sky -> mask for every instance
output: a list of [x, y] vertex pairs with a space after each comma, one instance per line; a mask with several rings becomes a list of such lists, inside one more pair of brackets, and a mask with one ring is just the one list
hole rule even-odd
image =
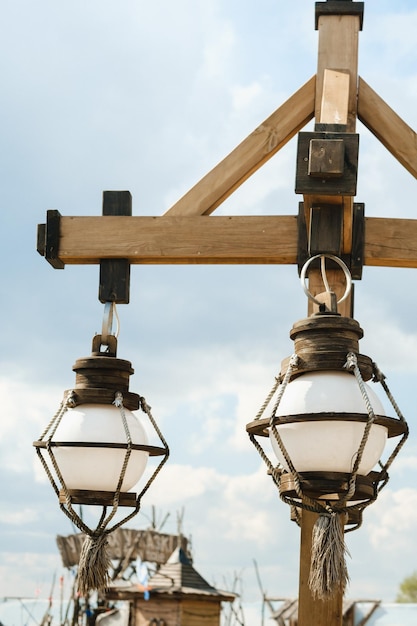
[[[92, 335], [100, 331], [104, 309], [98, 300], [98, 266], [71, 266], [55, 271], [36, 251], [36, 228], [51, 207], [66, 215], [100, 215], [103, 190], [129, 190], [133, 195], [133, 215], [161, 215], [316, 72], [317, 48], [313, 1], [161, 0], [59, 0], [2, 0], [0, 27], [0, 159], [2, 284], [0, 374], [2, 417], [0, 424], [0, 596], [48, 597], [54, 572], [62, 571], [54, 536], [73, 533], [69, 520], [61, 513], [32, 446], [57, 409], [65, 389], [74, 385], [72, 366], [77, 358], [90, 355]], [[143, 502], [142, 511], [130, 526], [146, 528], [154, 505], [160, 518], [170, 513], [163, 531], [176, 533], [178, 513], [183, 511], [183, 532], [192, 538], [195, 567], [206, 579], [224, 589], [238, 577], [248, 623], [258, 623], [260, 595], [253, 564], [256, 559], [265, 593], [277, 597], [297, 597], [299, 534], [245, 432], [269, 390], [284, 358], [293, 352], [288, 332], [295, 321], [306, 316], [307, 304], [295, 266], [166, 266], [132, 266], [130, 305], [119, 305], [120, 329], [118, 356], [131, 361], [135, 370], [130, 389], [145, 396], [171, 449], [171, 458]], [[355, 316], [366, 332], [360, 350], [377, 362], [411, 428], [410, 438], [392, 468], [390, 481], [375, 504], [367, 509], [362, 529], [348, 535], [350, 584], [348, 598], [394, 600], [401, 580], [417, 569], [415, 530], [417, 519], [417, 443], [413, 411], [416, 375], [415, 270], [366, 267], [355, 287]], [[366, 0], [364, 28], [360, 35], [359, 74], [413, 128], [417, 128], [417, 8], [412, 0]], [[360, 146], [357, 202], [364, 202], [366, 216], [414, 218], [415, 180], [360, 123]], [[295, 215], [300, 198], [294, 194], [296, 142], [295, 138], [216, 210], [218, 215]]]

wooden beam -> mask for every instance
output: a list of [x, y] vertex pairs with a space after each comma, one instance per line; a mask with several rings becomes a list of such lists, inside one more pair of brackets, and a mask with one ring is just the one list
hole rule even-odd
[[365, 238], [364, 265], [377, 266], [409, 268], [417, 268], [417, 220], [410, 219], [388, 218], [365, 218]]
[[66, 264], [94, 264], [105, 258], [125, 258], [132, 264], [239, 264], [264, 263], [297, 264], [297, 216], [250, 216], [226, 217], [222, 216], [172, 217], [168, 216], [154, 217], [82, 217], [61, 217], [59, 249], [59, 258]]
[[[298, 237], [297, 216], [257, 216], [137, 217], [114, 216], [80, 217], [60, 217], [59, 247], [57, 258], [65, 264], [98, 264], [102, 258], [124, 258], [134, 264], [297, 264]], [[417, 220], [393, 218], [365, 218], [365, 243], [364, 260], [366, 265], [411, 268], [417, 268]]]
[[307, 123], [313, 118], [314, 112], [315, 86], [314, 76], [304, 85], [256, 129], [226, 157], [206, 175], [165, 213], [170, 216], [179, 215], [186, 216], [209, 215], [246, 180], [285, 145]]
[[417, 178], [417, 133], [405, 123], [372, 88], [361, 78], [359, 79], [358, 102], [358, 118], [381, 142], [391, 153], [413, 176]]

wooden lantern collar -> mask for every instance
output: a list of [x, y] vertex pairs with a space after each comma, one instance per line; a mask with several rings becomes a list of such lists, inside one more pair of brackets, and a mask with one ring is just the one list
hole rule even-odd
[[[90, 357], [84, 357], [77, 360], [73, 367], [76, 374], [74, 387], [71, 391], [74, 406], [81, 404], [112, 404], [115, 399], [115, 395], [118, 391], [122, 394], [124, 407], [133, 411], [139, 409], [140, 399], [138, 394], [129, 391], [129, 379], [134, 372], [131, 362], [116, 357], [117, 349], [117, 340], [115, 336], [108, 336], [106, 340], [106, 351], [101, 350], [102, 346], [102, 335], [95, 335], [92, 342], [92, 353]], [[64, 394], [68, 395], [69, 389]]]

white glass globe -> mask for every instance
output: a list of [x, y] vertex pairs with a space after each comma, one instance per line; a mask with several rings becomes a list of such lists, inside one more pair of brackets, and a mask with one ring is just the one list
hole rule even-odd
[[[127, 449], [116, 448], [72, 447], [56, 446], [53, 451], [67, 488], [71, 490], [116, 491]], [[66, 411], [52, 441], [63, 442], [127, 443], [126, 436], [121, 416], [120, 409], [113, 405], [95, 404], [84, 404]], [[122, 485], [121, 491], [126, 492], [134, 486], [140, 479], [145, 469], [149, 453], [141, 450], [132, 450]], [[148, 445], [146, 432], [138, 419], [131, 411], [124, 409], [132, 443], [139, 445]]]
[[[293, 465], [297, 472], [337, 472], [350, 473], [365, 429], [365, 422], [349, 421], [346, 417], [338, 420], [307, 421], [277, 425], [277, 428]], [[304, 374], [290, 382], [285, 390], [277, 411], [277, 416], [284, 416], [317, 413], [359, 413], [367, 416], [366, 406], [358, 384], [354, 376], [347, 372], [322, 371]], [[385, 426], [375, 424], [371, 427], [358, 472], [362, 475], [367, 475], [380, 459], [387, 440], [388, 431]], [[365, 382], [365, 387], [374, 412], [378, 415], [386, 415], [383, 406], [374, 391]], [[289, 469], [274, 435], [270, 431], [270, 438], [273, 450], [279, 461], [288, 471]]]

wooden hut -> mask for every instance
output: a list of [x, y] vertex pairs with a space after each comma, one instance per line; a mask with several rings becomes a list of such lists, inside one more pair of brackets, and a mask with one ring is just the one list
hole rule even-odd
[[206, 581], [194, 568], [189, 558], [181, 547], [177, 547], [168, 560], [149, 580], [148, 586], [149, 592], [149, 599], [145, 599], [143, 588], [139, 589], [137, 585], [121, 588], [114, 587], [109, 589], [106, 594], [108, 600], [129, 600], [131, 604], [131, 615], [130, 626], [220, 626], [221, 602], [233, 602], [236, 596], [230, 593], [217, 590]]

